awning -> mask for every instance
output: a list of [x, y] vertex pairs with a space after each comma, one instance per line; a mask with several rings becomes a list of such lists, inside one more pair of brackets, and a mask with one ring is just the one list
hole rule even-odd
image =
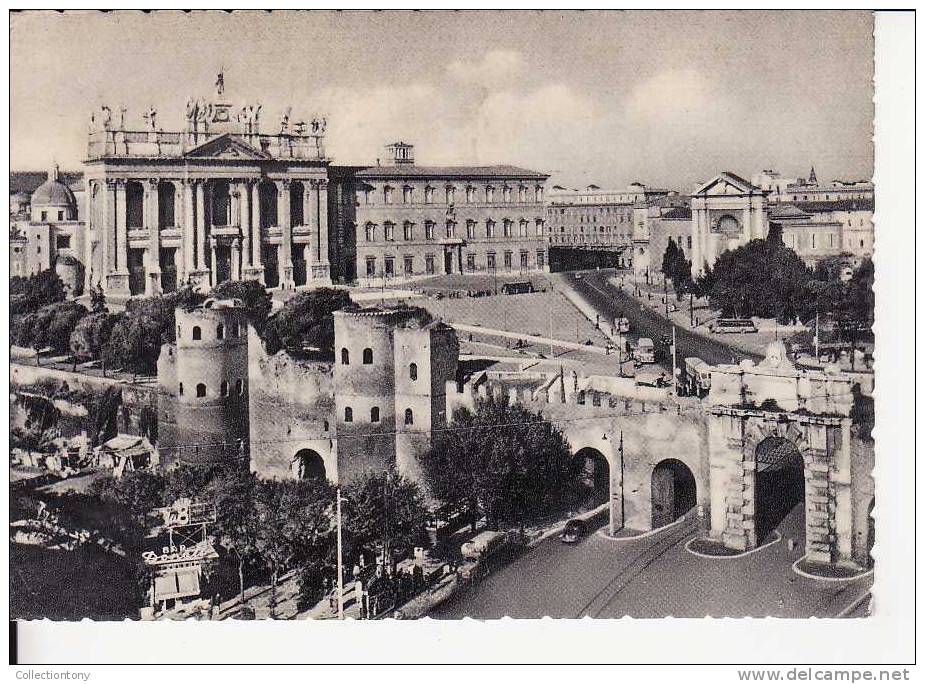
[[190, 568], [172, 571], [154, 578], [154, 597], [155, 601], [177, 598], [183, 598], [193, 596], [198, 596], [200, 592], [199, 573], [197, 569]]

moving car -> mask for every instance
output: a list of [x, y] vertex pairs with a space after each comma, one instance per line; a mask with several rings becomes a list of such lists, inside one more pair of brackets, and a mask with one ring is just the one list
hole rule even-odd
[[577, 543], [587, 533], [587, 527], [584, 521], [577, 519], [572, 519], [567, 522], [563, 531], [559, 536], [559, 540], [564, 543], [571, 544]]
[[620, 317], [616, 319], [616, 323], [615, 327], [618, 333], [623, 334], [627, 334], [630, 330], [630, 323], [628, 318], [624, 317]]
[[711, 322], [707, 328], [713, 333], [758, 333], [757, 327], [754, 324], [753, 320], [749, 319], [722, 319], [722, 318]]

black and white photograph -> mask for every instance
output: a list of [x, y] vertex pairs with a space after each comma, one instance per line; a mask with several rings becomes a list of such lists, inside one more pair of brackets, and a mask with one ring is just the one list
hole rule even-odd
[[259, 638], [263, 621], [460, 621], [690, 618], [766, 618], [870, 621], [877, 612], [880, 460], [913, 462], [913, 450], [881, 452], [881, 394], [881, 340], [912, 331], [879, 328], [881, 231], [913, 237], [913, 222], [884, 224], [875, 179], [875, 12], [851, 11], [111, 11], [11, 11], [9, 38], [9, 366], [10, 370], [9, 613], [11, 621], [122, 622], [126, 631], [150, 622], [231, 622]]

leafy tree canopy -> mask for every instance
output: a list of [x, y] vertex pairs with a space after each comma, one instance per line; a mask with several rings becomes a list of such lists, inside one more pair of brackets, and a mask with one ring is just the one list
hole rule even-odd
[[568, 442], [559, 430], [540, 415], [518, 405], [510, 405], [506, 399], [487, 398], [477, 403], [475, 413], [463, 407], [455, 412], [451, 429], [446, 431], [436, 446], [424, 455], [422, 463], [427, 480], [433, 494], [445, 503], [462, 504], [485, 515], [493, 525], [503, 521], [522, 524], [557, 511], [574, 502], [579, 486], [580, 464], [572, 457]]
[[299, 355], [305, 347], [315, 347], [326, 353], [333, 353], [334, 329], [333, 312], [350, 306], [352, 302], [347, 291], [333, 288], [321, 288], [313, 291], [299, 293], [287, 302], [284, 307], [267, 318], [262, 337], [268, 353], [273, 354], [282, 349]]

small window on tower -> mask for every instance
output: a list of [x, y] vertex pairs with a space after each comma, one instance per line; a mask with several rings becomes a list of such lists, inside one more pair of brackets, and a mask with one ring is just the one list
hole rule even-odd
[[409, 376], [412, 381], [416, 381], [418, 376], [418, 371], [416, 363], [411, 363], [409, 367]]

